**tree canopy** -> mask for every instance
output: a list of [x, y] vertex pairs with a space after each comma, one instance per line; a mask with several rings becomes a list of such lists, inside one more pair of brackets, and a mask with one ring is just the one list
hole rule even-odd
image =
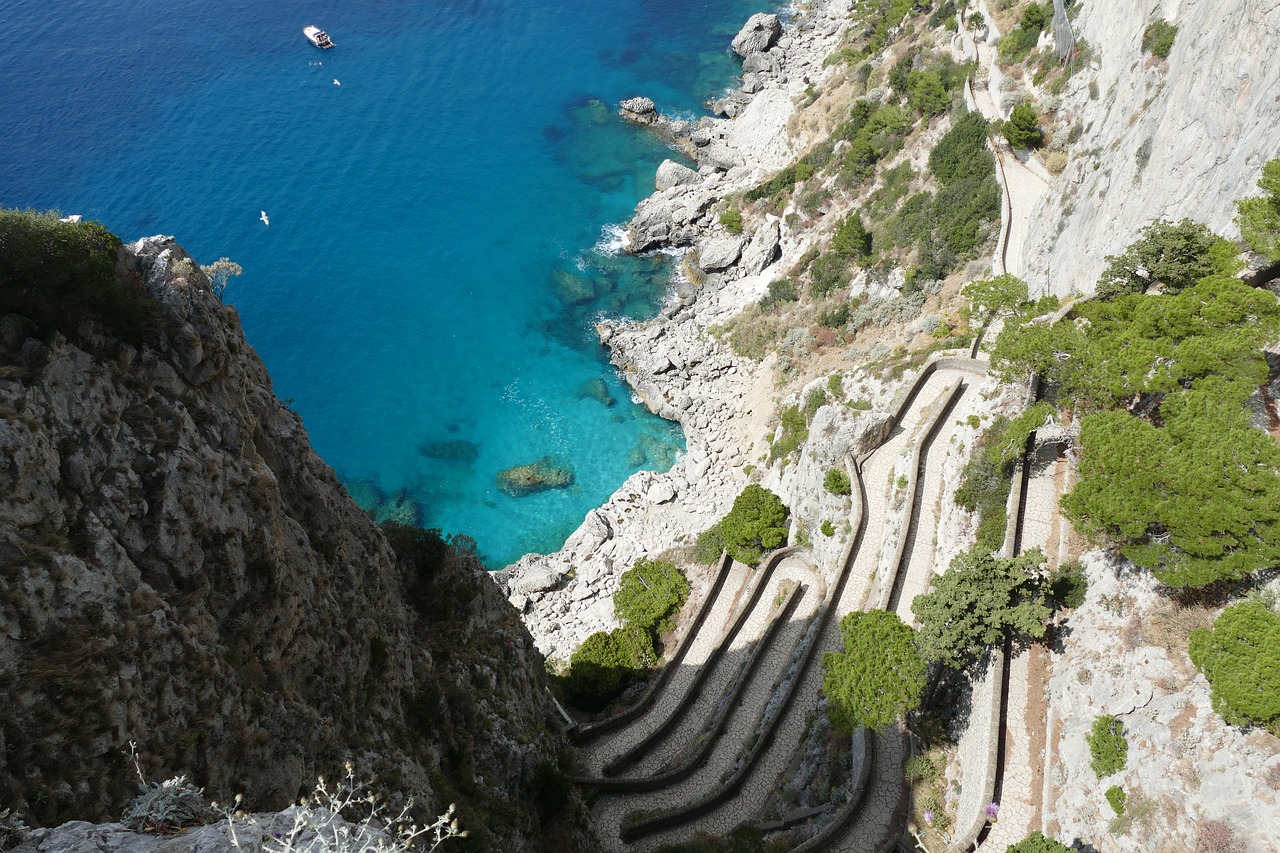
[[998, 316], [1013, 313], [1017, 308], [1028, 300], [1028, 287], [1025, 281], [1006, 273], [990, 279], [974, 281], [966, 285], [963, 290], [963, 295], [969, 299], [972, 314], [979, 324], [985, 326]]
[[1034, 108], [1025, 102], [1015, 106], [1011, 112], [1009, 119], [1004, 122], [1001, 129], [1006, 139], [1012, 147], [1020, 149], [1036, 147], [1040, 145], [1043, 139], [1043, 131], [1038, 124], [1038, 117]]
[[916, 597], [912, 604], [912, 611], [920, 622], [919, 645], [924, 657], [931, 662], [942, 662], [953, 668], [963, 668], [1010, 633], [1036, 638], [1044, 637], [1051, 610], [1045, 603], [1040, 570], [1046, 558], [1038, 549], [1033, 549], [1017, 557], [1007, 558], [991, 553], [968, 552], [957, 555], [946, 573], [934, 579], [934, 592]]
[[1242, 238], [1255, 251], [1267, 257], [1271, 261], [1280, 263], [1280, 158], [1269, 161], [1263, 168], [1261, 177], [1257, 183], [1264, 196], [1238, 200], [1236, 222], [1240, 228]]
[[1162, 427], [1119, 410], [1088, 415], [1081, 423], [1080, 483], [1061, 500], [1065, 514], [1086, 533], [1105, 535], [1120, 543], [1123, 554], [1173, 587], [1200, 587], [1225, 578], [1237, 578], [1280, 562], [1280, 447], [1270, 436], [1251, 425], [1237, 386], [1218, 378], [1204, 381], [1187, 392], [1168, 396], [1159, 409]]
[[1201, 628], [1191, 632], [1189, 653], [1193, 662], [1209, 681], [1213, 706], [1227, 722], [1234, 725], [1259, 724], [1280, 737], [1280, 615], [1259, 600], [1250, 600], [1228, 607], [1217, 619], [1211, 629]]
[[619, 587], [613, 597], [615, 612], [619, 619], [659, 634], [671, 630], [673, 618], [688, 597], [690, 587], [687, 579], [674, 564], [668, 561], [653, 561], [642, 558], [621, 576]]
[[1267, 365], [1260, 349], [1280, 334], [1280, 303], [1272, 293], [1246, 286], [1232, 277], [1211, 276], [1180, 292], [1152, 295], [1128, 294], [1109, 301], [1090, 300], [1076, 305], [1074, 319], [1051, 324], [1008, 325], [995, 344], [992, 359], [1000, 378], [1013, 382], [1035, 371], [1044, 382], [1057, 385], [1056, 399], [1060, 405], [1087, 411], [1127, 407], [1138, 397], [1180, 390], [1207, 376], [1224, 376], [1256, 388], [1267, 377]]
[[858, 728], [880, 729], [900, 719], [919, 706], [926, 680], [927, 666], [916, 645], [916, 631], [901, 621], [896, 614], [882, 611], [860, 612], [849, 613], [841, 620], [840, 629], [845, 651], [824, 654], [823, 689], [829, 701], [828, 715], [836, 731], [847, 734]]
[[712, 528], [699, 537], [699, 549], [705, 550], [705, 543], [714, 541], [736, 561], [753, 566], [760, 561], [764, 551], [780, 547], [787, 540], [789, 511], [777, 495], [757, 484], [749, 484], [737, 498], [729, 513]]
[[1172, 292], [1190, 287], [1203, 278], [1213, 275], [1232, 275], [1239, 270], [1236, 247], [1228, 241], [1216, 235], [1206, 225], [1184, 218], [1176, 224], [1163, 219], [1152, 223], [1142, 230], [1141, 236], [1120, 254], [1106, 257], [1108, 264], [1097, 285], [1096, 295], [1104, 300], [1128, 293], [1142, 293], [1155, 284], [1163, 285], [1166, 291]]
[[59, 331], [76, 339], [81, 322], [91, 319], [132, 340], [146, 339], [152, 331], [154, 303], [142, 286], [125, 282], [117, 273], [117, 257], [123, 242], [97, 221], [63, 222], [56, 213], [0, 209], [0, 314], [20, 313], [45, 328]]

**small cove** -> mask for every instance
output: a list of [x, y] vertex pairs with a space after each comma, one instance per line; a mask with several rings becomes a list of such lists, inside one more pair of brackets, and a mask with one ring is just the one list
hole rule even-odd
[[[610, 247], [612, 233], [651, 190], [655, 166], [674, 152], [615, 116], [618, 100], [645, 93], [665, 111], [692, 117], [731, 84], [738, 67], [727, 42], [761, 2], [587, 1], [534, 5], [509, 0], [361, 3], [326, 10], [304, 2], [207, 4], [145, 0], [122, 9], [75, 1], [54, 20], [35, 0], [17, 0], [3, 14], [11, 46], [0, 59], [0, 108], [9, 141], [0, 170], [0, 204], [55, 209], [99, 219], [125, 238], [171, 233], [202, 263], [227, 255], [246, 268], [227, 293], [274, 378], [276, 392], [302, 415], [313, 443], [358, 499], [398, 518], [473, 537], [490, 567], [498, 568], [526, 552], [555, 550], [580, 521], [636, 470], [669, 468], [684, 447], [680, 429], [637, 406], [596, 340], [592, 326], [599, 318], [646, 318], [656, 313], [670, 285], [670, 259], [620, 257]], [[573, 469], [572, 485], [517, 499], [497, 488], [496, 472], [546, 457]], [[301, 37], [307, 22], [326, 28], [338, 47], [319, 52]]]

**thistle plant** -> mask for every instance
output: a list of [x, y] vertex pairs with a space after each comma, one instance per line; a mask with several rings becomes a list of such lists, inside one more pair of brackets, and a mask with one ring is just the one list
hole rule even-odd
[[[241, 810], [244, 795], [237, 795], [233, 804], [212, 807], [227, 817], [232, 845], [237, 849], [270, 853], [405, 853], [412, 850], [436, 851], [448, 838], [467, 837], [467, 830], [459, 828], [454, 803], [431, 824], [419, 825], [410, 816], [414, 800], [408, 799], [398, 810], [390, 809], [365, 782], [357, 780], [352, 763], [347, 762], [343, 777], [333, 784], [321, 776], [311, 794], [283, 813], [292, 819], [292, 824], [277, 832], [268, 832], [257, 819]], [[246, 829], [253, 835], [241, 837]]]

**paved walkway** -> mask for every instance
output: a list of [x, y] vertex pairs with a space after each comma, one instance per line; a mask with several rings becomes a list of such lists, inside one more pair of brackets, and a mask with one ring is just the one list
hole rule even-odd
[[[622, 777], [650, 776], [687, 758], [705, 724], [716, 719], [725, 692], [733, 687], [752, 644], [763, 633], [778, 586], [786, 580], [807, 584], [806, 597], [766, 651], [741, 700], [729, 709], [727, 732], [717, 743], [707, 764], [681, 782], [658, 791], [621, 795], [600, 791], [593, 811], [607, 848], [618, 850], [646, 850], [672, 841], [687, 840], [696, 830], [725, 834], [762, 811], [803, 742], [807, 717], [816, 707], [821, 681], [820, 652], [839, 649], [838, 618], [862, 606], [873, 578], [891, 576], [891, 567], [881, 562], [883, 521], [893, 499], [891, 476], [899, 457], [910, 450], [943, 390], [972, 375], [941, 369], [929, 377], [889, 440], [869, 458], [862, 471], [867, 485], [867, 530], [839, 599], [834, 598], [835, 567], [824, 567], [820, 574], [796, 556], [782, 561], [761, 597], [760, 602], [722, 662], [708, 678], [686, 719]], [[771, 742], [735, 797], [706, 816], [626, 846], [617, 833], [629, 814], [636, 811], [660, 812], [686, 805], [719, 788], [772, 712], [782, 713]], [[858, 839], [838, 849], [867, 849], [894, 832], [893, 819], [902, 791], [903, 740], [896, 733], [877, 734], [876, 760], [867, 799], [848, 836]], [[596, 769], [659, 727], [695, 679], [679, 672], [651, 711], [630, 728], [589, 747], [583, 766]], [[820, 643], [815, 664], [805, 669], [792, 706], [783, 709], [770, 702], [807, 646], [805, 632], [820, 600], [828, 600], [836, 612], [822, 635], [810, 640]], [[701, 636], [693, 638], [685, 669], [698, 669], [697, 661], [705, 663], [733, 614], [728, 602], [717, 602]], [[933, 533], [921, 528], [913, 538], [930, 547], [909, 550], [902, 563], [909, 573], [932, 573]], [[923, 465], [926, 474], [918, 492], [931, 507], [941, 498], [941, 479], [928, 473], [936, 466]], [[943, 419], [934, 446], [945, 448], [951, 428], [969, 411], [958, 406]], [[907, 607], [914, 591], [901, 595]], [[976, 402], [977, 396], [970, 393], [961, 400]], [[917, 523], [934, 513], [926, 511]]]
[[[979, 850], [999, 853], [1041, 827], [1041, 804], [1048, 757], [1045, 753], [1045, 667], [1049, 664], [1042, 648], [1032, 647], [1017, 653], [1009, 662], [1008, 694], [1006, 698], [1004, 739], [1005, 755], [1001, 788], [999, 818]], [[1021, 551], [1037, 547], [1046, 552], [1052, 565], [1056, 565], [1056, 548], [1050, 547], [1058, 538], [1058, 509], [1060, 464], [1057, 443], [1037, 446], [1030, 458], [1031, 470], [1027, 484], [1021, 532]]]

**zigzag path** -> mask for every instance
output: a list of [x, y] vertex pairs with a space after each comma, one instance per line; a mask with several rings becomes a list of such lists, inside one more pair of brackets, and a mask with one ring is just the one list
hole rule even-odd
[[[809, 553], [796, 550], [782, 557], [767, 577], [757, 578], [746, 568], [734, 564], [698, 632], [687, 639], [687, 652], [648, 710], [623, 729], [603, 735], [583, 748], [579, 765], [580, 781], [596, 788], [594, 818], [608, 850], [645, 850], [690, 837], [696, 831], [726, 834], [745, 822], [763, 823], [763, 810], [802, 746], [808, 719], [818, 706], [822, 653], [840, 649], [839, 619], [854, 610], [888, 606], [909, 618], [911, 599], [926, 588], [935, 567], [936, 509], [942, 499], [940, 464], [957, 424], [979, 408], [974, 388], [986, 367], [980, 362], [951, 358], [917, 383], [892, 435], [858, 467], [849, 460], [864, 499], [852, 501], [850, 520], [854, 533], [843, 565], [813, 566]], [[872, 851], [900, 832], [904, 794], [902, 767], [907, 753], [903, 736], [895, 729], [876, 734], [867, 756], [872, 763], [869, 782], [829, 849]], [[789, 589], [796, 589], [797, 602], [785, 601]], [[609, 770], [624, 755], [624, 766]]]

